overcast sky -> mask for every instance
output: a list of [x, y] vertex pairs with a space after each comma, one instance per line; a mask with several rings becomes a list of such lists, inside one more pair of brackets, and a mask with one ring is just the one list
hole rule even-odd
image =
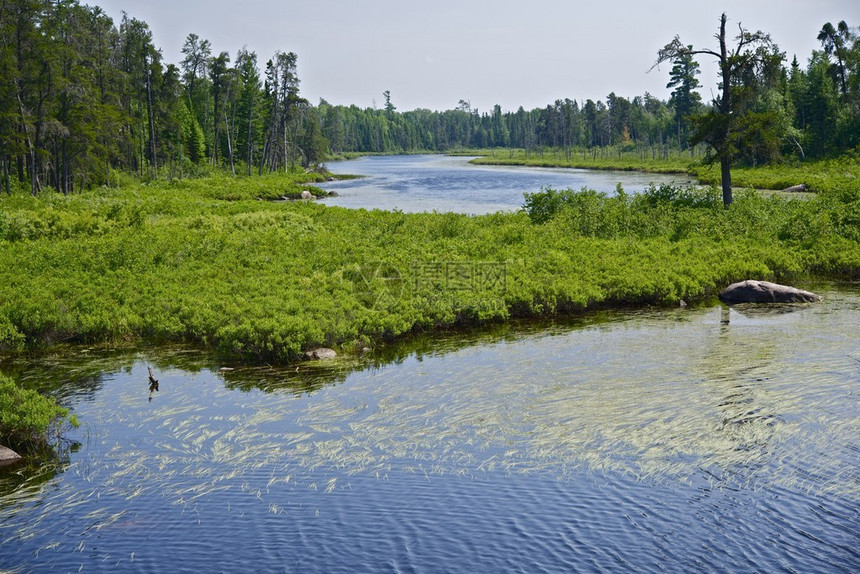
[[[321, 97], [334, 104], [383, 105], [383, 91], [390, 90], [393, 104], [402, 111], [420, 108], [453, 109], [461, 98], [484, 112], [499, 104], [506, 110], [541, 107], [558, 99], [604, 99], [611, 92], [630, 98], [648, 92], [664, 100], [670, 96], [666, 86], [671, 64], [649, 72], [658, 50], [678, 34], [684, 43], [715, 49], [720, 13], [727, 12], [733, 36], [740, 22], [747, 29], [768, 32], [790, 60], [795, 54], [804, 66], [813, 49], [821, 49], [816, 37], [823, 23], [844, 20], [854, 29], [860, 24], [860, 0], [673, 0], [435, 0], [420, 2], [401, 0], [81, 0], [102, 7], [118, 26], [122, 11], [148, 23], [167, 62], [179, 63], [184, 39], [192, 32], [212, 43], [213, 55], [225, 50], [232, 56], [245, 45], [257, 53], [261, 68], [276, 50], [297, 52], [302, 94], [315, 104]], [[703, 96], [708, 100], [716, 89], [716, 67], [712, 59], [701, 57]]]

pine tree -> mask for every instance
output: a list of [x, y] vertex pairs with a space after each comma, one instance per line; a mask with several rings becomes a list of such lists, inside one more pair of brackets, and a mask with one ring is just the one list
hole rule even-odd
[[666, 87], [675, 88], [671, 93], [669, 104], [674, 108], [679, 147], [683, 147], [688, 140], [690, 129], [690, 118], [698, 109], [701, 105], [701, 96], [695, 91], [700, 85], [696, 76], [700, 74], [699, 65], [692, 57], [692, 46], [687, 46], [688, 51], [679, 55], [672, 61], [673, 67], [670, 73], [670, 80]]

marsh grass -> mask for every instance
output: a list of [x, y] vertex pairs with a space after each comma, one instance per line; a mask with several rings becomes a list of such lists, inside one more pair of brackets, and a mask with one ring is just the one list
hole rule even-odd
[[[720, 185], [720, 166], [705, 164], [704, 156], [674, 149], [658, 154], [642, 149], [623, 150], [615, 148], [588, 151], [584, 150], [566, 152], [555, 149], [536, 151], [495, 149], [491, 150], [462, 150], [460, 155], [478, 156], [472, 163], [490, 165], [522, 165], [538, 167], [562, 167], [586, 169], [638, 171], [657, 173], [684, 173], [695, 177], [702, 183], [708, 185]], [[732, 181], [734, 187], [767, 190], [780, 190], [804, 183], [812, 192], [840, 193], [856, 189], [860, 183], [860, 158], [855, 151], [836, 158], [806, 161], [797, 161], [753, 167], [737, 166], [732, 169]]]
[[[548, 190], [526, 196], [525, 211], [478, 216], [350, 210], [306, 202], [261, 201], [313, 183], [318, 176], [305, 174], [255, 179], [216, 177], [96, 190], [79, 195], [10, 196], [0, 199], [0, 314], [0, 352], [69, 343], [129, 342], [188, 343], [242, 361], [288, 363], [302, 358], [305, 350], [317, 346], [335, 347], [348, 354], [417, 332], [526, 317], [576, 313], [615, 305], [672, 305], [711, 297], [728, 282], [748, 278], [787, 280], [810, 276], [857, 277], [860, 272], [860, 193], [857, 184], [822, 193], [807, 202], [740, 193], [730, 210], [719, 205], [713, 192], [662, 186], [637, 195]], [[538, 203], [554, 203], [538, 216]]]

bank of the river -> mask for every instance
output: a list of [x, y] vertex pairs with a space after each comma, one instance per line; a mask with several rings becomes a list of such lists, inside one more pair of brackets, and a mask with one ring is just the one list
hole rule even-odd
[[38, 451], [44, 447], [49, 438], [48, 433], [52, 426], [59, 432], [58, 425], [68, 424], [76, 427], [79, 421], [73, 416], [69, 417], [69, 411], [60, 405], [51, 397], [45, 396], [33, 389], [22, 388], [12, 379], [0, 374], [0, 467], [21, 457], [9, 447], [23, 453]]
[[[461, 152], [480, 156], [472, 162], [481, 165], [516, 165], [538, 167], [562, 167], [584, 169], [636, 171], [651, 173], [678, 173], [696, 177], [702, 184], [720, 184], [720, 168], [715, 165], [703, 165], [701, 158], [694, 158], [683, 152], [673, 152], [665, 156], [634, 151], [600, 154], [584, 152], [565, 153], [560, 150], [549, 150], [542, 152], [519, 150], [470, 150]], [[860, 176], [860, 158], [850, 154], [841, 158], [780, 165], [769, 165], [752, 168], [739, 167], [732, 170], [733, 185], [740, 188], [749, 188], [761, 190], [782, 190], [802, 183], [812, 192], [835, 192], [856, 186]]]
[[245, 359], [287, 362], [302, 358], [304, 350], [321, 345], [349, 352], [412, 332], [444, 326], [582, 311], [600, 306], [657, 304], [672, 305], [709, 296], [731, 281], [747, 278], [790, 280], [811, 275], [860, 276], [860, 193], [857, 186], [805, 202], [772, 200], [741, 193], [732, 209], [664, 187], [643, 194], [612, 197], [580, 192], [543, 224], [534, 223], [525, 212], [478, 216], [337, 209], [310, 202], [259, 202], [259, 196], [279, 197], [308, 184], [307, 177], [244, 178], [215, 178], [98, 190], [74, 196], [2, 197], [0, 206], [0, 351], [5, 352], [62, 341], [89, 342], [118, 340], [185, 341]]

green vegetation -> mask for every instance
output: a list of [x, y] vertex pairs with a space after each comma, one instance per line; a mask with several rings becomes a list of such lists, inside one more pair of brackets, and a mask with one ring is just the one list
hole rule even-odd
[[232, 179], [224, 177], [98, 190], [78, 195], [17, 195], [0, 200], [0, 280], [6, 287], [0, 295], [0, 349], [8, 352], [60, 342], [140, 341], [194, 343], [226, 355], [256, 361], [294, 362], [310, 347], [322, 345], [351, 350], [414, 332], [445, 326], [503, 320], [510, 317], [576, 312], [607, 305], [668, 304], [710, 297], [729, 281], [750, 277], [790, 280], [811, 275], [860, 277], [860, 191], [856, 182], [841, 194], [826, 193], [807, 201], [787, 201], [743, 192], [729, 210], [721, 208], [713, 193], [662, 186], [640, 195], [547, 191], [527, 196], [525, 212], [474, 217], [454, 214], [413, 214], [333, 208], [306, 202], [270, 202], [251, 199], [265, 187], [276, 196], [310, 176]]
[[[452, 110], [397, 110], [395, 94], [385, 91], [381, 109], [334, 105], [322, 100], [315, 106], [300, 95], [296, 53], [277, 51], [268, 60], [244, 49], [233, 55], [215, 51], [209, 41], [189, 33], [178, 64], [165, 63], [146, 22], [125, 15], [117, 25], [100, 9], [74, 1], [12, 0], [0, 12], [0, 186], [5, 191], [54, 189], [65, 194], [100, 186], [117, 186], [131, 174], [140, 179], [182, 179], [220, 170], [249, 177], [317, 165], [332, 154], [436, 152], [467, 148], [489, 148], [501, 155], [511, 148], [542, 156], [546, 149], [561, 149], [568, 160], [606, 155], [605, 149], [637, 157], [624, 162], [627, 169], [687, 169], [685, 153], [694, 158], [730, 159], [733, 168], [835, 157], [860, 145], [860, 34], [846, 23], [824, 24], [818, 36], [822, 49], [811, 54], [804, 68], [795, 58], [787, 68], [784, 55], [766, 33], [743, 31], [732, 40], [723, 24], [718, 39], [727, 45], [728, 55], [684, 45], [677, 39], [658, 53], [658, 58], [672, 65], [666, 86], [674, 89], [668, 102], [647, 94], [627, 99], [612, 92], [603, 100], [565, 98], [531, 110], [476, 109], [463, 99]], [[724, 89], [713, 102], [703, 103], [697, 93], [699, 66], [693, 56], [711, 58], [718, 54]], [[656, 157], [670, 160], [664, 168], [652, 164]]]
[[769, 162], [779, 158], [782, 138], [792, 136], [791, 120], [779, 93], [786, 80], [781, 74], [784, 55], [768, 35], [759, 31], [751, 33], [741, 26], [734, 44], [730, 45], [726, 34], [727, 15], [723, 12], [720, 22], [720, 31], [716, 38], [719, 44], [717, 49], [696, 49], [681, 42], [678, 36], [669, 44], [659, 51], [655, 67], [661, 63], [671, 61], [675, 64], [674, 75], [695, 77], [695, 71], [685, 70], [683, 64], [689, 64], [695, 54], [716, 57], [719, 63], [720, 95], [715, 97], [711, 109], [696, 115], [691, 107], [687, 107], [687, 117], [693, 128], [690, 138], [692, 144], [706, 142], [713, 151], [713, 161], [719, 160], [721, 171], [721, 182], [724, 204], [729, 206], [733, 199], [731, 168], [736, 161]]
[[[537, 153], [524, 150], [462, 150], [461, 155], [479, 155], [472, 163], [488, 165], [519, 165], [537, 167], [559, 167], [686, 174], [697, 178], [702, 184], [720, 184], [720, 170], [715, 166], [705, 165], [699, 160], [691, 157], [691, 152], [670, 152], [663, 156], [651, 153], [646, 149], [626, 151], [618, 148], [595, 148], [587, 151], [569, 152], [559, 149], [545, 149]], [[804, 183], [810, 191], [833, 193], [854, 189], [860, 179], [860, 155], [855, 152], [846, 154], [838, 158], [734, 168], [732, 172], [734, 186], [742, 188], [779, 190]]]
[[54, 399], [44, 396], [33, 390], [21, 388], [9, 378], [0, 373], [0, 444], [23, 452], [37, 449], [43, 446], [51, 428], [58, 428], [65, 424], [78, 427], [78, 421], [72, 414], [70, 418], [68, 410], [58, 405]]
[[[783, 55], [766, 34], [741, 32], [735, 51], [720, 58], [725, 91], [708, 107], [695, 95], [698, 51], [675, 41], [657, 56], [672, 63], [669, 103], [647, 94], [629, 99], [610, 93], [604, 101], [564, 99], [534, 110], [480, 112], [462, 99], [453, 111], [398, 111], [387, 90], [383, 109], [312, 104], [300, 96], [296, 53], [277, 52], [263, 65], [254, 52], [214, 53], [209, 42], [189, 33], [179, 65], [165, 63], [146, 23], [124, 15], [118, 27], [101, 9], [72, 1], [12, 0], [0, 12], [0, 190], [0, 354], [62, 342], [167, 341], [193, 343], [230, 356], [259, 361], [291, 362], [312, 346], [361, 347], [421, 330], [626, 304], [669, 304], [708, 297], [728, 281], [748, 277], [859, 276], [860, 161], [845, 153], [860, 146], [860, 36], [845, 23], [825, 24], [818, 37], [822, 44], [803, 70], [795, 59], [786, 70]], [[820, 195], [803, 203], [741, 194], [729, 210], [719, 206], [714, 192], [660, 187], [638, 196], [548, 190], [527, 196], [523, 213], [481, 216], [352, 211], [278, 199], [297, 197], [324, 177], [316, 167], [331, 154], [439, 151], [489, 147], [490, 162], [691, 173], [706, 182], [724, 181], [730, 163], [737, 186], [779, 189], [804, 182]], [[0, 400], [35, 408], [9, 423], [19, 439], [36, 436], [64, 413], [3, 381]], [[702, 160], [720, 158], [721, 174]]]
[[696, 175], [695, 169], [701, 166], [702, 150], [685, 151], [671, 150], [662, 146], [647, 146], [626, 148], [622, 146], [572, 149], [552, 148], [542, 148], [538, 150], [514, 149], [497, 150], [491, 149], [459, 150], [457, 155], [478, 156], [472, 163], [486, 165], [518, 165], [536, 167], [558, 167], [605, 170], [639, 171], [653, 173], [674, 173]]

